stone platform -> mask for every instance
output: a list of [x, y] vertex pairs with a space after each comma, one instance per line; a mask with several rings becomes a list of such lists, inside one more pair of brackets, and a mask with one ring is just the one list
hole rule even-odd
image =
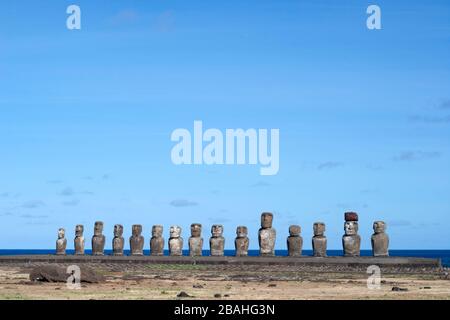
[[85, 263], [92, 264], [98, 263], [115, 264], [171, 264], [175, 265], [180, 264], [203, 265], [240, 266], [252, 265], [269, 266], [333, 266], [362, 267], [372, 265], [376, 265], [380, 267], [400, 267], [416, 269], [425, 268], [442, 268], [441, 260], [437, 259], [408, 257], [344, 257], [340, 256], [332, 257], [323, 257], [321, 258], [308, 256], [298, 257], [288, 257], [284, 256], [268, 257], [251, 256], [247, 257], [232, 257], [226, 256], [222, 257], [202, 256], [197, 257], [181, 256], [100, 256], [83, 255], [81, 256], [71, 255], [59, 256], [55, 255], [12, 255], [8, 256], [0, 256], [0, 265], [5, 264], [51, 263], [66, 264], [81, 264]]

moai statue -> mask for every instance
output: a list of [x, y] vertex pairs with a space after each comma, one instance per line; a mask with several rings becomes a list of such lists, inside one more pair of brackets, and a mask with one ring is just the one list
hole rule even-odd
[[236, 234], [237, 236], [235, 240], [235, 244], [236, 256], [248, 256], [249, 241], [248, 234], [248, 230], [246, 226], [238, 226], [236, 230]]
[[129, 240], [130, 242], [130, 247], [131, 255], [135, 255], [139, 256], [143, 255], [144, 237], [141, 235], [142, 231], [142, 225], [138, 224], [132, 226], [132, 235]]
[[198, 223], [194, 223], [192, 224], [191, 225], [191, 236], [189, 239], [189, 255], [192, 256], [201, 256], [202, 254], [203, 242], [203, 238], [201, 237], [202, 225]]
[[261, 227], [259, 230], [259, 237], [258, 235], [260, 250], [260, 256], [274, 256], [274, 251], [276, 236], [276, 230], [272, 227], [273, 217], [272, 213], [266, 212], [261, 214]]
[[161, 225], [154, 225], [152, 228], [152, 236], [150, 242], [151, 255], [154, 256], [162, 256], [164, 252], [164, 245], [163, 230], [163, 226]]
[[223, 236], [223, 226], [221, 225], [213, 225], [211, 229], [212, 236], [210, 239], [210, 255], [213, 256], [224, 256], [224, 249], [225, 239]]
[[301, 256], [302, 254], [303, 239], [300, 235], [301, 231], [301, 227], [297, 225], [291, 225], [289, 228], [289, 236], [287, 239], [288, 255], [291, 256]]
[[175, 225], [170, 227], [170, 231], [169, 246], [169, 254], [172, 256], [182, 256], [183, 242], [183, 237], [182, 239], [181, 234], [182, 230], [181, 227]]
[[58, 238], [56, 242], [56, 255], [65, 255], [66, 253], [66, 249], [67, 241], [65, 237], [65, 229], [61, 228], [58, 231]]
[[373, 256], [377, 257], [384, 256], [389, 256], [389, 250], [388, 252], [389, 242], [389, 238], [387, 234], [385, 232], [386, 226], [385, 222], [381, 221], [376, 221], [373, 225], [374, 233], [371, 238], [371, 242], [372, 246]]
[[345, 215], [345, 221], [346, 221], [344, 226], [345, 234], [342, 239], [344, 254], [345, 258], [346, 257], [360, 256], [360, 249], [361, 239], [358, 234], [358, 214], [354, 212], [346, 212]]
[[312, 239], [313, 255], [315, 257], [326, 257], [327, 255], [327, 239], [325, 235], [324, 235], [326, 228], [324, 223], [322, 222], [318, 222], [314, 223], [313, 228], [314, 235]]
[[116, 256], [123, 256], [124, 245], [123, 230], [123, 226], [120, 224], [116, 224], [114, 227], [114, 237], [112, 243], [113, 251], [113, 255]]
[[82, 225], [77, 225], [75, 229], [75, 237], [74, 241], [75, 255], [84, 255], [85, 247], [85, 240], [83, 235], [84, 231], [84, 226]]
[[105, 237], [102, 233], [103, 231], [103, 222], [99, 221], [96, 221], [94, 227], [94, 234], [92, 238], [92, 255], [104, 255]]

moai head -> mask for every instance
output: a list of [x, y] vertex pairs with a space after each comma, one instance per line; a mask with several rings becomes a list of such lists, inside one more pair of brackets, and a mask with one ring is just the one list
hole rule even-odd
[[236, 233], [237, 237], [242, 238], [247, 237], [248, 233], [248, 230], [246, 226], [238, 226], [236, 230]]
[[221, 237], [223, 234], [223, 226], [218, 224], [216, 224], [211, 227], [211, 232], [213, 237]]
[[116, 237], [120, 237], [118, 238], [122, 237], [123, 233], [123, 226], [120, 224], [116, 224], [114, 227], [114, 236]]
[[99, 221], [97, 221], [96, 223], [95, 221], [94, 230], [94, 234], [95, 236], [99, 236], [102, 235], [103, 229], [103, 222]]
[[323, 236], [326, 230], [325, 223], [321, 222], [315, 222], [313, 226], [314, 236]]
[[141, 235], [142, 231], [142, 225], [138, 224], [134, 224], [136, 225], [132, 225], [132, 235], [135, 237], [137, 237]]
[[346, 221], [344, 226], [345, 234], [346, 236], [356, 235], [358, 231], [358, 214], [355, 212], [346, 212], [344, 215], [345, 221]]
[[170, 227], [170, 237], [173, 238], [179, 238], [181, 235], [182, 230], [181, 227], [180, 227], [176, 225]]
[[65, 229], [63, 228], [59, 228], [58, 231], [58, 239], [63, 239], [65, 236]]
[[356, 235], [358, 231], [358, 222], [354, 221], [346, 221], [344, 226], [345, 234], [345, 235], [349, 236], [354, 235]]
[[162, 237], [163, 231], [163, 226], [161, 225], [155, 225], [153, 226], [152, 227], [152, 237]]
[[82, 225], [76, 225], [75, 232], [76, 237], [82, 237], [84, 232], [84, 226]]
[[301, 227], [298, 225], [291, 225], [289, 228], [289, 232], [290, 236], [300, 236], [301, 231]]
[[268, 228], [272, 228], [273, 216], [273, 214], [268, 212], [265, 212], [261, 214], [261, 227], [264, 229]]
[[384, 221], [375, 221], [373, 225], [373, 229], [375, 234], [384, 233], [386, 228], [386, 225]]
[[202, 225], [198, 223], [194, 223], [192, 224], [191, 225], [191, 236], [194, 237], [199, 237], [201, 236], [202, 226]]

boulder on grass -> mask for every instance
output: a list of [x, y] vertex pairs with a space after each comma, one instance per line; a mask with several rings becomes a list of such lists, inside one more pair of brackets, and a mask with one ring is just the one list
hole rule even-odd
[[[72, 272], [67, 272], [69, 268], [60, 266], [48, 265], [35, 267], [30, 273], [30, 281], [51, 282], [67, 282], [67, 280], [70, 276]], [[97, 283], [104, 282], [105, 278], [88, 267], [82, 266], [80, 269], [80, 282], [91, 283]]]

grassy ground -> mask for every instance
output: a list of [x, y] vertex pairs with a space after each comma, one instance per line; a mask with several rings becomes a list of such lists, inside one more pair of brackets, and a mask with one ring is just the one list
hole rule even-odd
[[[368, 289], [367, 284], [368, 273], [362, 272], [315, 272], [299, 271], [291, 268], [261, 267], [256, 268], [246, 267], [229, 269], [224, 267], [214, 270], [204, 265], [162, 265], [153, 264], [136, 267], [108, 266], [91, 266], [97, 271], [106, 276], [106, 282], [99, 284], [82, 284], [81, 289], [68, 289], [65, 283], [37, 283], [29, 281], [29, 268], [14, 266], [0, 266], [0, 299], [175, 299], [182, 290], [190, 296], [182, 299], [352, 299], [450, 299], [450, 281], [442, 278], [441, 274], [382, 274], [381, 289]], [[398, 287], [407, 291], [392, 291], [392, 287]]]

